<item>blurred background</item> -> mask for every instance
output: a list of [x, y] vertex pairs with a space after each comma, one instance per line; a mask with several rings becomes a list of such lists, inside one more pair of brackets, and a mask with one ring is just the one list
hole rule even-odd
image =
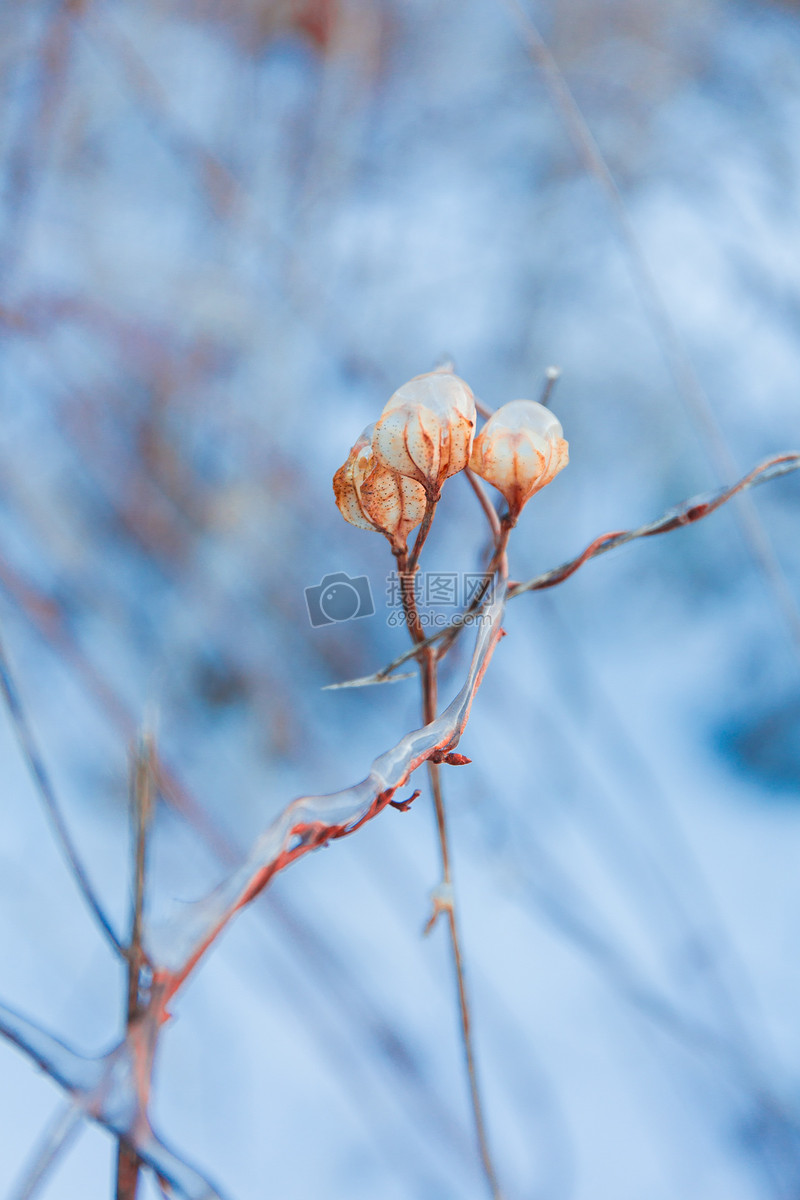
[[[346, 787], [419, 719], [416, 684], [326, 693], [323, 685], [373, 672], [405, 648], [404, 630], [389, 626], [387, 542], [343, 523], [329, 481], [357, 436], [402, 382], [449, 357], [487, 406], [538, 393], [549, 364], [564, 370], [552, 402], [572, 448], [569, 468], [529, 505], [511, 543], [510, 573], [519, 580], [565, 561], [601, 532], [635, 526], [771, 454], [800, 447], [800, 29], [795, 6], [708, 0], [543, 0], [531, 9], [621, 190], [627, 217], [576, 148], [574, 120], [531, 54], [530, 33], [502, 0], [6, 0], [0, 7], [0, 623], [32, 725], [97, 891], [121, 924], [129, 908], [128, 750], [145, 719], [188, 802], [161, 801], [154, 821], [147, 901], [151, 920], [204, 893], [294, 795]], [[445, 777], [480, 1069], [497, 1167], [508, 1200], [749, 1200], [800, 1196], [800, 657], [775, 590], [730, 506], [700, 525], [607, 554], [554, 591], [517, 598], [461, 747], [474, 765]], [[471, 1200], [486, 1195], [473, 1142], [445, 928], [421, 938], [439, 865], [428, 791], [407, 815], [390, 810], [351, 839], [303, 859], [239, 919], [181, 994], [161, 1044], [152, 1114], [157, 1130], [236, 1200]], [[5, 714], [1, 717], [0, 997], [87, 1055], [107, 1050], [123, 1031], [123, 974], [94, 927], [58, 853]], [[0, 1191], [14, 1197], [62, 1097], [5, 1041], [0, 1046]], [[475, 571], [486, 543], [480, 512], [463, 477], [448, 483], [424, 564], [441, 572]], [[86, 1127], [36, 1194], [54, 1200], [110, 1195], [116, 1146], [95, 1126]], [[795, 598], [800, 578], [796, 475], [753, 492], [754, 513]], [[311, 627], [303, 592], [336, 571], [370, 579], [374, 616]], [[465, 638], [443, 671], [443, 703], [460, 687], [470, 648]], [[645, 261], [677, 331], [677, 350], [641, 268]], [[682, 352], [709, 399], [694, 402]]]

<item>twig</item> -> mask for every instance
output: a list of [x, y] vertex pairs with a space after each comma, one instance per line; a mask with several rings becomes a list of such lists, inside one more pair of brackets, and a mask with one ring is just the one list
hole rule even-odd
[[546, 407], [549, 403], [556, 385], [561, 375], [561, 368], [556, 366], [551, 366], [547, 368], [545, 375], [545, 382], [539, 399], [539, 403]]
[[[390, 1056], [389, 1065], [394, 1070], [398, 1101], [405, 1110], [417, 1114], [419, 1120], [435, 1122], [442, 1139], [462, 1157], [467, 1138], [438, 1104], [399, 1030], [390, 1026], [365, 987], [363, 977], [352, 974], [310, 922], [293, 909], [286, 894], [263, 895], [264, 904], [257, 907], [260, 920], [274, 931], [276, 920], [290, 940], [294, 955], [304, 954], [309, 968], [315, 971], [323, 991], [339, 998], [338, 1012], [353, 1023], [365, 1054], [369, 1046], [382, 1054], [388, 1039], [398, 1048], [398, 1054]], [[89, 660], [68, 624], [60, 617], [56, 603], [10, 569], [0, 556], [0, 585], [32, 629], [68, 663], [106, 718], [112, 721], [122, 737], [129, 741], [136, 736], [136, 718]], [[231, 871], [242, 861], [242, 853], [217, 827], [172, 767], [158, 759], [158, 789], [165, 802], [184, 819], [216, 856], [226, 873]], [[318, 1037], [321, 1054], [330, 1053], [331, 1045], [314, 1022], [310, 1027]], [[345, 1078], [357, 1102], [365, 1099], [349, 1073]], [[398, 1098], [403, 1090], [408, 1091], [404, 1100]]]
[[60, 1107], [54, 1118], [50, 1123], [31, 1158], [31, 1162], [27, 1169], [21, 1182], [7, 1200], [31, 1200], [60, 1156], [67, 1150], [79, 1131], [81, 1119], [83, 1115], [77, 1106], [69, 1101]]
[[639, 538], [664, 533], [693, 523], [710, 515], [737, 494], [753, 486], [792, 472], [800, 467], [800, 452], [788, 452], [762, 462], [734, 485], [714, 493], [697, 496], [669, 510], [659, 519], [630, 531], [610, 532], [595, 539], [580, 555], [561, 566], [523, 583], [518, 583], [509, 587], [509, 598], [526, 592], [555, 586], [568, 578], [590, 559]]
[[[456, 911], [449, 841], [439, 765], [429, 760], [428, 769], [434, 804], [441, 857], [442, 879], [440, 887], [435, 895], [433, 913], [425, 933], [430, 932], [440, 913], [446, 913], [451, 945], [460, 1019], [465, 1065], [467, 1071], [476, 1136], [483, 1169], [494, 1200], [501, 1200], [501, 1193], [488, 1141], [481, 1090], [479, 1085], [471, 1027], [470, 1003], [467, 989], [460, 933]], [[433, 680], [433, 690], [435, 695], [436, 664], [434, 659], [428, 677]]]
[[[126, 1036], [130, 1036], [132, 1029], [143, 1013], [140, 995], [142, 984], [142, 969], [147, 964], [142, 945], [144, 893], [145, 889], [147, 836], [154, 803], [154, 747], [152, 737], [144, 733], [133, 753], [131, 760], [131, 809], [134, 820], [134, 893], [131, 920], [131, 931], [128, 952], [127, 991], [125, 1020]], [[118, 1147], [116, 1173], [116, 1200], [136, 1200], [139, 1176], [140, 1158], [132, 1148], [120, 1141]], [[147, 1091], [139, 1097], [140, 1108], [146, 1112]], [[147, 1080], [141, 1082], [143, 1088], [149, 1087], [149, 1072]]]
[[[800, 452], [787, 452], [766, 460], [757, 466], [732, 487], [707, 495], [696, 496], [669, 510], [659, 519], [630, 531], [609, 532], [598, 537], [578, 556], [523, 583], [514, 583], [508, 587], [508, 600], [529, 591], [541, 590], [561, 584], [592, 558], [637, 539], [662, 533], [693, 523], [710, 515], [735, 495], [745, 490], [790, 473], [800, 468]], [[410, 660], [420, 657], [428, 647], [447, 637], [453, 637], [472, 621], [469, 609], [459, 614], [446, 626], [401, 654], [374, 675], [340, 683], [339, 687], [366, 686], [383, 682], [398, 668]]]
[[154, 969], [154, 993], [162, 986], [159, 1014], [163, 1019], [167, 1004], [236, 913], [259, 895], [275, 875], [308, 853], [329, 842], [350, 835], [388, 806], [416, 769], [431, 758], [446, 756], [457, 746], [469, 717], [473, 700], [502, 633], [501, 623], [506, 594], [500, 589], [478, 633], [468, 676], [455, 698], [433, 722], [404, 736], [396, 745], [375, 759], [365, 779], [339, 792], [323, 796], [305, 796], [292, 801], [256, 841], [244, 863], [206, 899], [183, 907], [173, 920], [160, 928], [146, 930], [145, 949]]
[[6, 152], [6, 193], [4, 204], [7, 219], [0, 258], [0, 276], [6, 297], [13, 294], [17, 269], [27, 247], [30, 225], [37, 208], [38, 193], [47, 174], [48, 156], [52, 150], [57, 123], [64, 110], [64, 99], [74, 55], [74, 19], [81, 9], [81, 0], [59, 0], [46, 22], [44, 34], [34, 57], [36, 72], [35, 87], [28, 90], [32, 111], [15, 143]]
[[[438, 916], [445, 912], [447, 916], [455, 979], [463, 1049], [479, 1154], [485, 1176], [494, 1200], [501, 1200], [501, 1193], [489, 1146], [472, 1036], [469, 997], [466, 985], [462, 948], [456, 912], [451, 858], [444, 800], [442, 791], [439, 763], [429, 757], [427, 767], [431, 787], [441, 859], [442, 874], [441, 883], [435, 894], [433, 913], [425, 932], [429, 933]], [[435, 721], [438, 704], [438, 654], [429, 646], [419, 661], [422, 693], [423, 720], [427, 726]], [[411, 575], [410, 586], [401, 586], [401, 595], [410, 635], [417, 645], [425, 640], [418, 614]], [[498, 523], [498, 538], [490, 569], [491, 575], [497, 561], [503, 560], [509, 530]], [[433, 507], [429, 501], [428, 509], [433, 516]], [[415, 544], [415, 557], [419, 551]]]
[[[479, 612], [494, 582], [496, 572], [506, 588], [508, 577], [507, 550], [508, 540], [514, 523], [507, 512], [499, 521], [499, 529], [493, 554], [484, 574], [484, 579], [464, 613], [464, 621], [458, 628], [463, 628], [464, 622]], [[456, 631], [445, 629], [436, 653], [437, 661], [443, 658], [450, 648], [456, 637]]]
[[[552, 52], [520, 0], [502, 0], [520, 25], [532, 59], [539, 69], [554, 106], [562, 117], [571, 141], [587, 172], [595, 177], [608, 199], [631, 265], [631, 272], [677, 390], [686, 408], [700, 429], [709, 458], [720, 480], [734, 475], [737, 467], [710, 402], [683, 344], [640, 243], [618, 185]], [[800, 652], [800, 613], [768, 536], [753, 505], [741, 505], [737, 511], [738, 523], [744, 540], [772, 590], [796, 649]]]
[[2, 641], [0, 639], [0, 686], [14, 729], [17, 740], [33, 779], [54, 833], [71, 870], [76, 883], [90, 909], [110, 944], [119, 956], [125, 958], [126, 952], [102, 906], [97, 898], [63, 817], [49, 776], [32, 734]]
[[[418, 677], [417, 671], [398, 674], [393, 674], [380, 677], [373, 675], [356, 678], [346, 681], [324, 685], [320, 690], [336, 690], [366, 686], [374, 686], [380, 684], [389, 684], [416, 678]], [[407, 657], [414, 657], [413, 653]]]
[[197, 1170], [167, 1147], [154, 1133], [148, 1122], [141, 1122], [132, 1090], [137, 1076], [139, 1047], [134, 1039], [128, 1037], [108, 1054], [98, 1058], [84, 1057], [22, 1015], [0, 1003], [0, 1034], [13, 1043], [52, 1079], [65, 1090], [82, 1113], [134, 1148], [144, 1163], [167, 1181], [172, 1189], [186, 1200], [222, 1200], [222, 1193]]
[[422, 549], [429, 534], [439, 497], [428, 495], [426, 502], [425, 512], [415, 540], [412, 552], [408, 557], [407, 570], [412, 575], [417, 567]]

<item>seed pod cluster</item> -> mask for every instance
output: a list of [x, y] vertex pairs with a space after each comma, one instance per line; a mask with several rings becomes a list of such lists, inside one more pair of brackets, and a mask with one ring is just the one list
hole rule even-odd
[[514, 523], [526, 502], [568, 463], [568, 448], [560, 423], [544, 405], [529, 400], [515, 400], [497, 409], [475, 439], [476, 407], [472, 389], [447, 366], [414, 378], [393, 393], [376, 423], [362, 433], [333, 480], [336, 503], [346, 520], [357, 527], [384, 533], [396, 553], [406, 549], [408, 534], [424, 519], [426, 510], [437, 502], [445, 479], [468, 467], [500, 491], [509, 505], [509, 520]]

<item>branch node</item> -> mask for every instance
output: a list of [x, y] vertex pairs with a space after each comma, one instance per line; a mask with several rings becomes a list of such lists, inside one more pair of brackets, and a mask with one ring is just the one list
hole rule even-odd
[[421, 793], [419, 789], [417, 789], [406, 800], [400, 801], [393, 800], [389, 802], [390, 806], [402, 812], [408, 812], [414, 800], [418, 798]]
[[452, 914], [454, 910], [454, 899], [452, 886], [448, 883], [442, 882], [431, 894], [432, 912], [423, 930], [423, 936], [428, 936], [434, 927], [440, 915], [444, 913]]

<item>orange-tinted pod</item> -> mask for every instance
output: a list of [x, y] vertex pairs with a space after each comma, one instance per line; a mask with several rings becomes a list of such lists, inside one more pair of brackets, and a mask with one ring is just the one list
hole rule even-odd
[[446, 478], [464, 469], [469, 462], [476, 422], [475, 398], [468, 385], [447, 367], [412, 378], [392, 395], [375, 426], [372, 443], [377, 462], [421, 484], [431, 496], [437, 497]]
[[337, 506], [345, 519], [356, 527], [383, 533], [396, 549], [404, 549], [409, 532], [422, 522], [426, 506], [425, 491], [421, 485], [376, 461], [371, 444], [374, 426], [369, 426], [354, 445], [346, 462], [336, 473], [332, 482]]
[[527, 400], [514, 400], [498, 409], [489, 419], [474, 442], [470, 463], [472, 470], [499, 490], [508, 502], [511, 519], [516, 519], [525, 503], [568, 463], [568, 443], [564, 440], [562, 426], [556, 417], [540, 403]]

